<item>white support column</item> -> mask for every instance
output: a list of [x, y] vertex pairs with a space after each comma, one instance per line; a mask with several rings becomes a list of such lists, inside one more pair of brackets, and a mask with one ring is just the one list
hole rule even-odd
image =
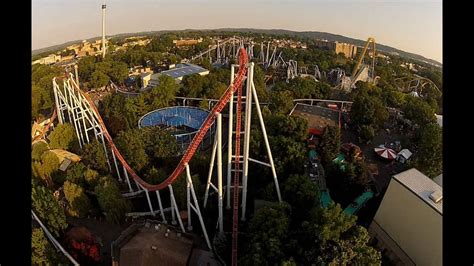
[[222, 177], [222, 115], [220, 112], [217, 116], [217, 164], [218, 198], [218, 208], [219, 232], [223, 234], [223, 210]]
[[147, 189], [143, 188], [145, 191], [149, 207], [151, 212], [153, 216], [156, 216], [152, 207], [151, 200], [150, 201], [149, 191]]
[[172, 210], [171, 212], [172, 214], [172, 219], [171, 223], [172, 225], [176, 225], [177, 224], [176, 219], [176, 214], [174, 210], [175, 210], [175, 202], [173, 198], [174, 198], [174, 195], [172, 195], [172, 187], [169, 186], [170, 192], [170, 202]]
[[192, 182], [189, 166], [190, 165], [186, 164], [186, 172], [188, 184], [190, 184], [190, 189], [192, 196], [194, 204], [194, 206], [192, 206], [198, 217], [202, 228], [205, 239], [209, 249], [212, 250], [212, 246], [211, 246], [203, 220], [198, 203], [197, 199]]
[[243, 173], [242, 184], [243, 188], [242, 193], [242, 213], [241, 220], [244, 221], [246, 220], [245, 215], [246, 207], [247, 185], [248, 178], [249, 154], [249, 146], [250, 138], [251, 122], [252, 100], [252, 89], [251, 82], [253, 79], [253, 74], [254, 62], [250, 62], [248, 68], [247, 75], [246, 102], [245, 119], [245, 123], [243, 155]]
[[112, 152], [113, 162], [114, 160], [115, 167], [118, 177], [119, 182], [123, 182], [122, 178], [121, 177], [120, 173], [118, 169], [118, 166], [114, 151], [112, 149], [111, 154]]
[[[132, 189], [128, 174], [127, 170], [126, 169], [124, 165], [123, 168], [124, 173], [129, 189], [130, 192], [133, 192], [133, 189]], [[161, 206], [161, 203], [160, 204]]]
[[[101, 139], [101, 140], [103, 147], [106, 158], [106, 160], [108, 165], [109, 171], [111, 174], [112, 170], [108, 154], [103, 134], [103, 132], [100, 133]], [[137, 182], [137, 186], [140, 190], [140, 188]]]
[[[168, 185], [170, 191], [170, 195], [172, 203], [172, 204], [174, 211], [172, 211], [172, 213], [177, 215], [178, 219], [178, 221], [183, 232], [185, 232], [185, 231], [180, 215], [176, 202], [173, 191], [173, 189], [171, 185]], [[175, 221], [174, 225], [176, 223]]]
[[[157, 197], [159, 205], [161, 217], [162, 217], [163, 223], [167, 224], [167, 221], [164, 215], [164, 212], [161, 199], [160, 195], [159, 190], [154, 191], [156, 192]], [[171, 211], [173, 211], [172, 209]]]
[[[189, 181], [189, 179], [187, 179], [186, 196], [187, 194], [187, 211], [188, 215], [187, 228], [188, 231], [192, 231], [192, 222], [191, 215], [192, 217], [191, 208], [191, 184]], [[188, 175], [188, 170], [187, 171], [186, 171]], [[185, 169], [188, 169], [188, 167], [187, 165], [187, 168]]]
[[[233, 128], [233, 101], [234, 95], [232, 91], [229, 102], [229, 112], [228, 139], [227, 148], [228, 146], [227, 161], [227, 183], [226, 190], [227, 202], [226, 209], [230, 209], [231, 207], [230, 203], [231, 185], [231, 179], [232, 171], [231, 173], [232, 163], [232, 146], [233, 148], [232, 142], [233, 132], [232, 134]], [[232, 85], [233, 81], [234, 81], [235, 65], [231, 65], [231, 77], [230, 81]]]
[[277, 176], [271, 151], [268, 139], [264, 122], [262, 114], [260, 107], [259, 102], [254, 83], [253, 84], [253, 81], [251, 82], [252, 86], [252, 93], [255, 99], [256, 107], [264, 139], [266, 148], [270, 163], [276, 189], [279, 202], [281, 202], [282, 201]]
[[210, 162], [210, 164], [208, 176], [205, 193], [203, 207], [206, 208], [209, 191], [209, 189], [211, 185], [212, 182], [211, 181], [213, 171], [214, 163], [217, 147], [217, 136], [215, 136], [215, 138], [212, 151]]

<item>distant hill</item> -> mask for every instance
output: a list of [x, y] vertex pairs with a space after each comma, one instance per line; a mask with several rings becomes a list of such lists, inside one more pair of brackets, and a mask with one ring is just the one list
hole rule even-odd
[[[360, 46], [365, 46], [366, 40], [355, 39], [331, 33], [314, 31], [306, 31], [300, 32], [281, 29], [262, 29], [240, 28], [222, 28], [218, 29], [208, 29], [196, 30], [192, 29], [178, 30], [172, 30], [152, 31], [133, 33], [129, 33], [117, 34], [109, 37], [126, 37], [138, 35], [150, 35], [161, 34], [169, 32], [203, 31], [218, 31], [247, 32], [280, 35], [285, 35], [310, 38], [315, 39], [325, 39], [330, 41], [334, 41], [350, 43]], [[420, 55], [404, 51], [385, 45], [376, 42], [376, 49], [387, 54], [396, 53], [403, 57], [420, 61], [436, 65], [442, 67], [442, 63], [435, 60], [426, 58]], [[35, 50], [32, 51], [32, 55], [34, 55], [49, 51], [53, 51], [63, 49], [68, 46], [75, 43], [81, 42], [80, 40], [76, 40], [59, 45], [49, 47]], [[98, 39], [101, 37], [95, 37], [87, 40], [93, 40]]]

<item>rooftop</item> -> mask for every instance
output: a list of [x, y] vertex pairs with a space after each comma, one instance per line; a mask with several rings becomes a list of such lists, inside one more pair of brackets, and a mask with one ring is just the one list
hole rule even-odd
[[442, 215], [442, 199], [436, 204], [429, 196], [435, 192], [440, 192], [442, 196], [442, 187], [436, 183], [431, 179], [416, 169], [412, 168], [393, 176], [393, 178], [399, 182], [415, 194], [425, 202], [436, 210]]
[[173, 78], [181, 78], [187, 75], [198, 74], [210, 71], [200, 66], [188, 63], [183, 63], [181, 64], [177, 64], [174, 68], [159, 73], [157, 74], [170, 76]]
[[304, 118], [308, 121], [308, 127], [311, 129], [315, 129], [321, 132], [325, 127], [330, 126], [339, 126], [339, 120], [340, 112], [336, 110], [324, 107], [312, 105], [297, 103], [292, 111], [291, 110], [290, 116], [296, 116]]

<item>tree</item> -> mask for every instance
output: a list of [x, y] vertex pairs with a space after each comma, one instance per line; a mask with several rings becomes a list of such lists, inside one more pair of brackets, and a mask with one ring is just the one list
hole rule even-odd
[[248, 246], [247, 255], [242, 258], [242, 264], [246, 265], [250, 264], [255, 265], [272, 265], [280, 262], [285, 259], [284, 248], [288, 235], [289, 225], [289, 206], [285, 203], [272, 206], [267, 206], [259, 209], [249, 223], [249, 234], [251, 238]]
[[375, 136], [375, 131], [372, 125], [361, 125], [360, 128], [360, 139], [362, 142], [366, 142], [372, 140]]
[[48, 144], [46, 142], [40, 141], [41, 142], [36, 142], [32, 147], [32, 159], [35, 161], [40, 161], [41, 159], [41, 157], [45, 151], [49, 150]]
[[180, 95], [184, 96], [185, 97], [199, 97], [203, 94], [202, 93], [205, 83], [206, 77], [196, 74], [195, 74], [184, 77], [182, 82], [183, 84], [180, 91]]
[[71, 151], [76, 151], [79, 145], [78, 140], [76, 136], [74, 127], [70, 123], [58, 124], [51, 133], [48, 138], [50, 142], [49, 145], [51, 149], [61, 149]]
[[322, 136], [322, 140], [320, 144], [320, 146], [322, 161], [325, 165], [329, 163], [339, 154], [340, 150], [340, 131], [339, 127], [335, 126], [328, 126], [324, 131]]
[[122, 62], [114, 62], [111, 66], [109, 71], [108, 74], [113, 82], [120, 83], [122, 83], [128, 76], [128, 67], [126, 63]]
[[85, 184], [84, 174], [86, 170], [86, 166], [81, 162], [77, 162], [79, 163], [74, 163], [72, 166], [68, 167], [66, 174], [66, 180], [75, 184], [82, 186]]
[[99, 173], [96, 171], [88, 167], [87, 168], [84, 173], [84, 178], [89, 188], [95, 188], [99, 181]]
[[151, 106], [152, 104], [152, 109], [156, 109], [165, 107], [169, 106], [171, 102], [175, 100], [176, 93], [179, 87], [175, 80], [171, 77], [166, 75], [159, 76], [159, 85], [153, 88], [151, 92], [152, 99]]
[[283, 136], [292, 138], [295, 140], [300, 141], [305, 139], [307, 135], [308, 131], [308, 125], [307, 120], [299, 117], [294, 117], [281, 114], [273, 115], [266, 117], [266, 126], [269, 133], [274, 136]]
[[140, 129], [134, 129], [120, 132], [115, 140], [116, 145], [132, 168], [137, 171], [142, 170], [149, 162], [149, 157], [145, 151], [146, 147]]
[[123, 219], [126, 213], [130, 211], [131, 207], [129, 203], [122, 196], [119, 189], [118, 185], [114, 179], [108, 176], [101, 178], [99, 183], [96, 187], [95, 190], [101, 211], [105, 212], [106, 220], [109, 222], [119, 224]]
[[85, 145], [84, 146], [81, 152], [83, 163], [89, 166], [93, 169], [98, 171], [101, 173], [105, 173], [109, 170], [107, 160], [106, 154], [103, 147], [101, 143], [98, 142], [98, 140], [93, 140], [93, 141]]
[[283, 91], [273, 91], [271, 94], [270, 99], [272, 106], [271, 106], [274, 113], [287, 115], [290, 112], [294, 105], [293, 100], [292, 94], [289, 90], [285, 90]]
[[53, 196], [52, 192], [43, 186], [32, 183], [32, 191], [31, 195], [32, 201], [32, 208], [38, 216], [51, 232], [53, 235], [57, 236], [67, 227], [66, 218], [64, 211], [59, 204], [59, 203]]
[[318, 205], [319, 201], [318, 189], [315, 183], [310, 180], [307, 175], [291, 175], [283, 184], [282, 195], [283, 199], [291, 205], [292, 209], [292, 218], [298, 221], [303, 221], [308, 211]]
[[436, 123], [430, 123], [422, 127], [418, 130], [415, 137], [415, 142], [419, 146], [414, 159], [409, 165], [416, 168], [428, 176], [432, 178], [438, 175], [442, 172], [442, 130], [440, 126]]
[[436, 123], [436, 118], [434, 114], [434, 111], [428, 103], [419, 98], [411, 96], [406, 96], [406, 103], [402, 109], [404, 118], [408, 119], [412, 121], [416, 124], [422, 127], [430, 123]]
[[57, 172], [60, 165], [59, 159], [58, 159], [57, 155], [52, 152], [49, 151], [42, 154], [42, 163], [39, 172], [41, 177], [45, 180], [48, 186], [52, 186], [54, 181], [59, 184], [63, 182], [63, 180], [53, 180], [53, 177], [58, 177], [60, 176], [54, 174]]
[[69, 204], [68, 210], [70, 215], [74, 217], [84, 217], [87, 213], [91, 207], [89, 199], [85, 193], [83, 188], [78, 185], [68, 181], [64, 182], [64, 191], [65, 197]]
[[358, 225], [353, 227], [345, 233], [345, 236], [333, 242], [328, 242], [328, 244], [322, 248], [322, 252], [317, 259], [318, 264], [329, 265], [381, 265], [381, 253], [372, 247], [368, 245], [370, 237], [366, 229]]
[[92, 74], [90, 80], [90, 86], [93, 88], [99, 88], [104, 86], [107, 85], [110, 79], [107, 75], [99, 70], [95, 70]]
[[32, 239], [31, 244], [32, 252], [31, 257], [32, 261], [32, 265], [57, 265], [66, 264], [65, 259], [61, 258], [60, 256], [46, 238], [42, 229], [40, 228], [34, 228], [32, 231]]

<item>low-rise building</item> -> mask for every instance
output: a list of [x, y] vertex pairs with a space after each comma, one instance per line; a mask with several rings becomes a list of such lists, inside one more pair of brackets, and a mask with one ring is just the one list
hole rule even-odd
[[369, 234], [377, 240], [376, 246], [385, 251], [390, 258], [398, 265], [442, 265], [442, 223], [443, 217], [442, 187], [431, 179], [416, 169], [413, 168], [393, 176], [378, 210], [369, 228]]
[[200, 66], [189, 63], [179, 63], [181, 64], [172, 65], [172, 68], [168, 70], [157, 73], [151, 75], [149, 80], [148, 83], [149, 86], [157, 86], [159, 82], [158, 81], [160, 76], [165, 75], [169, 76], [176, 80], [179, 84], [185, 75], [186, 76], [196, 74], [198, 74], [202, 76], [208, 75], [210, 71]]
[[198, 38], [200, 39], [185, 39], [173, 40], [173, 43], [177, 46], [185, 46], [194, 45], [202, 42], [203, 40], [203, 38]]
[[112, 265], [116, 266], [139, 265], [163, 265], [174, 266], [197, 265], [219, 265], [214, 257], [212, 253], [202, 250], [193, 247], [193, 236], [187, 233], [183, 233], [180, 229], [156, 221], [148, 220], [133, 224], [122, 233], [112, 244]]
[[316, 40], [315, 43], [316, 47], [331, 50], [329, 51], [334, 51], [336, 54], [343, 53], [345, 57], [349, 58], [353, 58], [356, 56], [357, 52], [357, 46], [353, 44], [338, 42], [336, 41], [334, 42], [326, 40]]
[[294, 107], [292, 111], [290, 112], [290, 116], [295, 116], [303, 118], [307, 120], [308, 122], [309, 133], [315, 135], [321, 135], [324, 131], [327, 126], [335, 126], [340, 127], [340, 121], [341, 113], [339, 110], [335, 110], [331, 108], [322, 107], [320, 106], [297, 103]]

